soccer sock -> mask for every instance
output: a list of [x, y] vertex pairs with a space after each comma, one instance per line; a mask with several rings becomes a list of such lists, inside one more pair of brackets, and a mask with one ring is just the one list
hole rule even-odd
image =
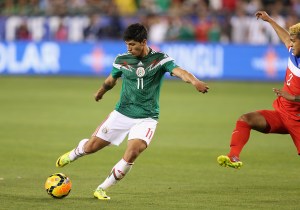
[[132, 167], [133, 163], [129, 163], [127, 162], [122, 158], [113, 168], [111, 172], [107, 178], [106, 178], [104, 182], [97, 187], [97, 189], [101, 188], [101, 189], [105, 190], [111, 186], [116, 184], [119, 181], [129, 172]]
[[244, 146], [247, 142], [249, 140], [251, 127], [245, 122], [243, 121], [237, 121], [236, 124], [236, 126], [232, 133], [230, 145], [230, 149], [231, 148], [229, 153], [228, 156], [235, 156], [239, 157], [240, 154]]
[[69, 156], [71, 161], [73, 161], [82, 156], [86, 154], [84, 151], [84, 147], [85, 143], [89, 140], [88, 139], [84, 139], [80, 141], [77, 147], [70, 152]]

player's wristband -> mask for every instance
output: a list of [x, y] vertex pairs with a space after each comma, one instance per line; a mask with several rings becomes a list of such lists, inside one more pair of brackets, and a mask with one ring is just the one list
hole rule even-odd
[[300, 102], [300, 95], [296, 96], [295, 97], [295, 102]]
[[103, 83], [102, 87], [104, 88], [102, 89], [108, 90], [112, 89], [112, 86], [108, 85], [105, 83]]

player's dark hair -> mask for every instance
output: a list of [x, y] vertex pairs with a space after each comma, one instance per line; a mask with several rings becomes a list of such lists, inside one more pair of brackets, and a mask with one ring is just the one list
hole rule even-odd
[[135, 23], [128, 26], [124, 32], [123, 36], [123, 40], [126, 41], [134, 40], [132, 41], [142, 42], [145, 38], [147, 41], [148, 35], [148, 34], [147, 30], [145, 26], [139, 23]]

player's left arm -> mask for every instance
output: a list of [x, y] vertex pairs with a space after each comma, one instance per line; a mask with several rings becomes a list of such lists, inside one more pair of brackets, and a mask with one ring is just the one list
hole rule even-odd
[[98, 101], [102, 98], [104, 94], [115, 86], [117, 82], [117, 78], [115, 78], [110, 74], [105, 80], [101, 87], [98, 90], [95, 94], [94, 97], [96, 101]]
[[180, 78], [185, 82], [192, 84], [196, 89], [198, 92], [207, 93], [209, 88], [207, 84], [204, 82], [199, 80], [191, 73], [179, 67], [177, 67], [172, 70], [172, 75], [176, 76]]
[[290, 101], [296, 102], [300, 102], [300, 95], [292, 95], [285, 91], [280, 89], [274, 88], [273, 87], [273, 92], [275, 92], [275, 93], [278, 97], [280, 96]]

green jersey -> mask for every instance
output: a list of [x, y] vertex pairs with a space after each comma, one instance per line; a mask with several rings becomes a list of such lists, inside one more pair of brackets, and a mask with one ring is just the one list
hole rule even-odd
[[173, 69], [177, 67], [173, 59], [164, 53], [155, 51], [150, 48], [150, 52], [144, 57], [136, 57], [128, 53], [122, 54], [117, 56], [113, 64], [113, 69], [111, 73], [114, 78], [122, 77], [122, 87], [119, 101], [116, 105], [115, 109], [124, 115], [133, 118], [148, 118], [159, 119], [159, 102], [160, 90], [162, 83], [164, 74], [168, 71], [171, 75]]

